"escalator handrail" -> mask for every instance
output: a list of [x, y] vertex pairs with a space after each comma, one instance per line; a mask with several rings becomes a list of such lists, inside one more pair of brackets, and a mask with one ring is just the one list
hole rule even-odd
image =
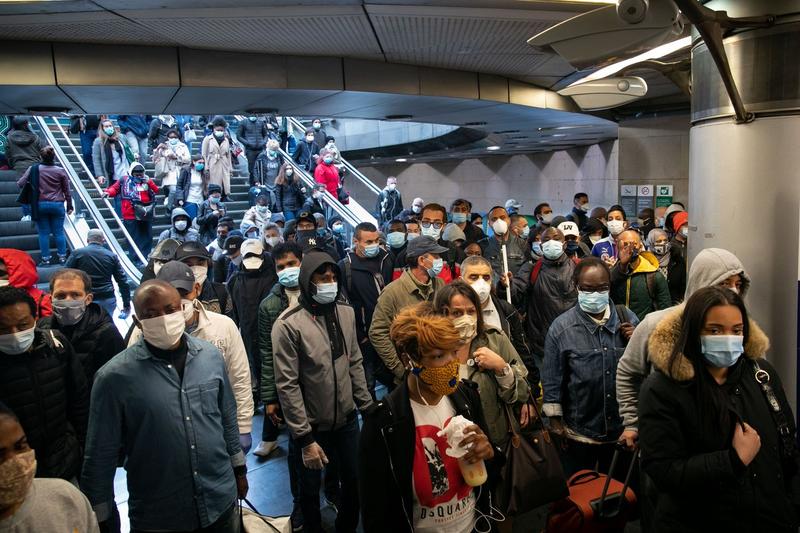
[[[101, 194], [101, 200], [109, 209], [112, 216], [128, 242], [132, 247], [142, 264], [147, 264], [147, 260], [143, 255], [127, 230], [116, 212], [113, 205], [107, 198], [103, 197], [104, 191], [102, 187], [97, 181], [92, 171], [88, 167], [72, 141], [58, 120], [58, 117], [51, 117], [54, 123], [81, 165], [95, 188]], [[43, 121], [48, 132], [52, 133], [46, 126], [46, 121]], [[112, 233], [110, 236], [115, 240]], [[79, 181], [81, 179], [76, 175]], [[107, 234], [107, 239], [109, 238], [109, 234]], [[65, 159], [65, 163], [69, 164]]]
[[[353, 175], [360, 181], [371, 191], [376, 195], [380, 195], [381, 189], [375, 183], [364, 175], [354, 166], [341, 156], [341, 151], [340, 153], [340, 158], [341, 162], [348, 171], [349, 173]], [[305, 130], [306, 127], [300, 121], [294, 117], [290, 117], [286, 116], [287, 120], [295, 127]], [[321, 150], [324, 147], [320, 147]]]
[[[49, 128], [46, 121], [43, 117], [35, 117], [47, 141], [53, 148], [59, 161], [69, 177], [72, 190], [80, 199], [96, 224], [102, 230], [111, 249], [118, 257], [127, 276], [136, 283], [141, 282], [142, 272], [133, 265], [111, 230], [82, 181], [73, 167], [69, 162], [65, 153], [57, 141], [54, 134]], [[125, 235], [130, 240], [130, 236], [124, 226], [119, 224]], [[108, 205], [118, 221], [112, 206]], [[73, 149], [75, 149], [70, 140], [66, 137]], [[140, 257], [141, 253], [136, 249]], [[57, 124], [57, 119], [53, 119]]]

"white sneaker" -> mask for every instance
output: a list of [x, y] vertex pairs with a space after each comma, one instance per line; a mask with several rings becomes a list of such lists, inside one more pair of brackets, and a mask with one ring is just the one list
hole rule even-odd
[[277, 441], [261, 441], [258, 445], [253, 452], [254, 455], [261, 457], [267, 457], [271, 453], [278, 448]]
[[31, 217], [30, 215], [26, 215], [22, 217], [20, 221], [23, 222], [29, 222], [31, 221]]

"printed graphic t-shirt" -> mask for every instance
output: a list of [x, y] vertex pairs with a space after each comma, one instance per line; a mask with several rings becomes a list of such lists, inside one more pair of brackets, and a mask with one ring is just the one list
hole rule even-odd
[[445, 397], [435, 406], [427, 406], [410, 401], [416, 425], [415, 448], [412, 479], [414, 500], [413, 511], [413, 525], [416, 533], [468, 533], [472, 531], [476, 502], [473, 490], [463, 479], [457, 459], [447, 456], [445, 452], [448, 446], [446, 438], [436, 435], [455, 414], [455, 410], [450, 401]]

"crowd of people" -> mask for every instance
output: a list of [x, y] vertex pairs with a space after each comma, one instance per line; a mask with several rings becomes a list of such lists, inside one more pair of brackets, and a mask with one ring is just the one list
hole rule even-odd
[[[173, 208], [170, 227], [148, 253], [142, 282], [132, 296], [117, 257], [106, 249], [102, 231], [91, 230], [88, 247], [73, 251], [50, 281], [49, 295], [35, 288], [33, 261], [22, 252], [0, 249], [0, 531], [45, 531], [56, 519], [80, 531], [118, 531], [120, 520], [114, 499], [115, 468], [126, 466], [131, 531], [238, 531], [238, 499], [263, 488], [247, 481], [246, 453], [269, 459], [279, 447], [280, 432], [286, 430], [292, 530], [322, 532], [320, 493], [336, 508], [336, 531], [443, 531], [508, 530], [519, 520], [497, 488], [533, 471], [511, 473], [504, 465], [515, 435], [547, 428], [556, 439], [564, 475], [594, 468], [606, 473], [618, 448], [641, 451], [626, 458], [642, 468], [634, 483], [645, 531], [797, 531], [798, 461], [794, 418], [776, 370], [765, 360], [770, 343], [744, 304], [752, 281], [736, 255], [719, 248], [704, 249], [689, 263], [686, 250], [689, 216], [681, 203], [631, 214], [618, 205], [591, 208], [586, 193], [575, 194], [573, 210], [561, 217], [543, 202], [528, 217], [514, 198], [481, 214], [464, 198], [446, 206], [417, 197], [404, 209], [396, 178], [389, 178], [375, 208], [376, 221], [357, 224], [349, 241], [343, 220], [330, 216], [318, 192], [340, 193], [342, 173], [320, 122], [315, 120], [294, 153], [298, 164], [319, 179], [310, 197], [292, 178], [293, 167], [280, 160], [270, 136], [276, 123], [252, 116], [238, 126], [252, 178], [253, 204], [238, 225], [226, 213], [231, 142], [226, 123], [213, 119], [199, 155], [180, 148], [185, 130], [158, 118], [156, 154], [166, 160], [161, 187], [151, 183], [137, 161], [122, 175], [121, 134], [145, 132], [102, 119], [93, 164], [110, 197], [120, 195], [126, 222], [136, 220], [145, 199], [161, 193]], [[117, 283], [125, 317], [133, 305], [133, 327], [123, 335], [115, 328], [113, 278]], [[262, 434], [252, 436], [254, 415], [263, 411]], [[39, 183], [51, 172], [38, 170]]]

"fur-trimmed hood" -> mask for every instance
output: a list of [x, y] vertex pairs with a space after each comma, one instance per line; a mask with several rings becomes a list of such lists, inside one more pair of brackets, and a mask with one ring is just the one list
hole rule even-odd
[[[650, 360], [657, 369], [676, 381], [688, 381], [694, 379], [694, 368], [688, 358], [681, 354], [674, 368], [670, 370], [669, 363], [673, 348], [679, 339], [682, 315], [684, 310], [684, 305], [679, 305], [669, 312], [658, 324], [651, 334], [648, 340], [648, 351]], [[752, 359], [759, 359], [764, 357], [770, 346], [769, 340], [765, 333], [754, 321], [750, 319], [750, 325], [749, 337], [745, 346], [744, 355]]]

